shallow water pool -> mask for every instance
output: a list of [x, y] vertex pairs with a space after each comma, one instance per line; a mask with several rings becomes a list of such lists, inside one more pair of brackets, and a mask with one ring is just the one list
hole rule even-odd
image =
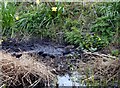
[[59, 76], [58, 74], [57, 78], [58, 82], [57, 80], [59, 87], [62, 86], [69, 86], [69, 88], [72, 88], [74, 86], [86, 86], [80, 83], [82, 76], [83, 75], [81, 75], [77, 72], [73, 72], [69, 75], [70, 74], [66, 74], [62, 76]]

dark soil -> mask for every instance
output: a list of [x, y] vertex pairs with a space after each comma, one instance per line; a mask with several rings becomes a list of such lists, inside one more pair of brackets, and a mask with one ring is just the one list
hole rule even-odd
[[[6, 51], [6, 52], [11, 54], [13, 56], [19, 59], [22, 57], [24, 57], [24, 54], [27, 54], [31, 56], [31, 57], [35, 57], [35, 59], [39, 61], [44, 63], [44, 64], [53, 68], [52, 73], [59, 75], [64, 75], [66, 73], [71, 73], [71, 71], [75, 71], [79, 69], [79, 68], [84, 69], [85, 67], [85, 63], [87, 68], [87, 64], [89, 66], [88, 64], [90, 64], [92, 68], [93, 65], [98, 63], [98, 65], [96, 65], [96, 67], [100, 65], [101, 64], [101, 60], [100, 62], [96, 62], [103, 59], [100, 59], [101, 57], [98, 58], [97, 56], [93, 55], [85, 55], [81, 49], [77, 49], [70, 45], [67, 45], [67, 46], [63, 44], [64, 45], [60, 45], [56, 43], [49, 41], [42, 40], [36, 39], [31, 39], [27, 41], [20, 41], [13, 39], [9, 39], [7, 40], [2, 42], [2, 50]], [[83, 62], [84, 67], [80, 67], [80, 65], [83, 66], [80, 63], [81, 60]], [[94, 59], [97, 58], [99, 59]], [[93, 61], [94, 63], [91, 62]], [[93, 58], [91, 57], [95, 57]]]
[[2, 50], [3, 50], [15, 57], [18, 58], [22, 57], [23, 54], [26, 53], [32, 56], [38, 57], [37, 58], [37, 60], [40, 61], [44, 62], [47, 66], [53, 67], [55, 70], [54, 69], [53, 73], [58, 74], [63, 74], [67, 72], [67, 74], [71, 70], [79, 68], [79, 62], [81, 58], [82, 54], [82, 51], [80, 50], [76, 50], [73, 46], [69, 45], [70, 46], [61, 45], [48, 41], [36, 39], [31, 39], [28, 41], [20, 41], [13, 39], [9, 39], [7, 40], [2, 42]]

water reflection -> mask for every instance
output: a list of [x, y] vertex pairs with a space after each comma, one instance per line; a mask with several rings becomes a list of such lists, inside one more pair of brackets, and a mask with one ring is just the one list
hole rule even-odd
[[[71, 75], [67, 74], [66, 74], [62, 76], [57, 76], [58, 82], [59, 87], [62, 86], [69, 86], [69, 88], [73, 88], [73, 86], [77, 86], [75, 87], [82, 86], [86, 86], [80, 83], [81, 79], [82, 76], [77, 72], [72, 72], [72, 74]], [[62, 88], [63, 88], [64, 87], [62, 87]]]

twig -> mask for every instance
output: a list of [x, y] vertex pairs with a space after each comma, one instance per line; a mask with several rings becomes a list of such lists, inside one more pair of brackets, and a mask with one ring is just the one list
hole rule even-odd
[[103, 54], [93, 53], [91, 52], [83, 51], [84, 53], [85, 54], [97, 56], [101, 57], [105, 57], [113, 59], [116, 59], [117, 57], [109, 55]]

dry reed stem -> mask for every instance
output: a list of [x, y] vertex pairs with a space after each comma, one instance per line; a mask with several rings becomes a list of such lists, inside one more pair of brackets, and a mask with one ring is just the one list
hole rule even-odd
[[79, 68], [80, 66], [80, 73], [81, 71], [85, 73], [84, 74], [86, 73], [86, 69], [90, 69], [91, 73], [92, 71], [95, 72], [90, 75], [94, 75], [95, 79], [106, 80], [106, 82], [110, 82], [112, 79], [116, 79], [116, 80], [120, 79], [120, 59], [114, 59], [114, 60], [105, 56], [106, 57], [102, 56], [104, 57], [95, 56], [91, 54], [88, 55], [87, 53], [87, 57], [83, 58], [88, 60], [89, 61], [83, 62], [81, 60], [80, 64]]
[[5, 52], [0, 51], [0, 74], [1, 72], [0, 77], [0, 83], [5, 84], [7, 84], [9, 86], [13, 86], [22, 85], [23, 87], [30, 86], [34, 86], [42, 80], [45, 81], [50, 81], [47, 79], [52, 79], [54, 77], [52, 73], [50, 72], [50, 68], [46, 67], [43, 63], [38, 62], [32, 57], [25, 58], [17, 59], [8, 54], [3, 53]]

